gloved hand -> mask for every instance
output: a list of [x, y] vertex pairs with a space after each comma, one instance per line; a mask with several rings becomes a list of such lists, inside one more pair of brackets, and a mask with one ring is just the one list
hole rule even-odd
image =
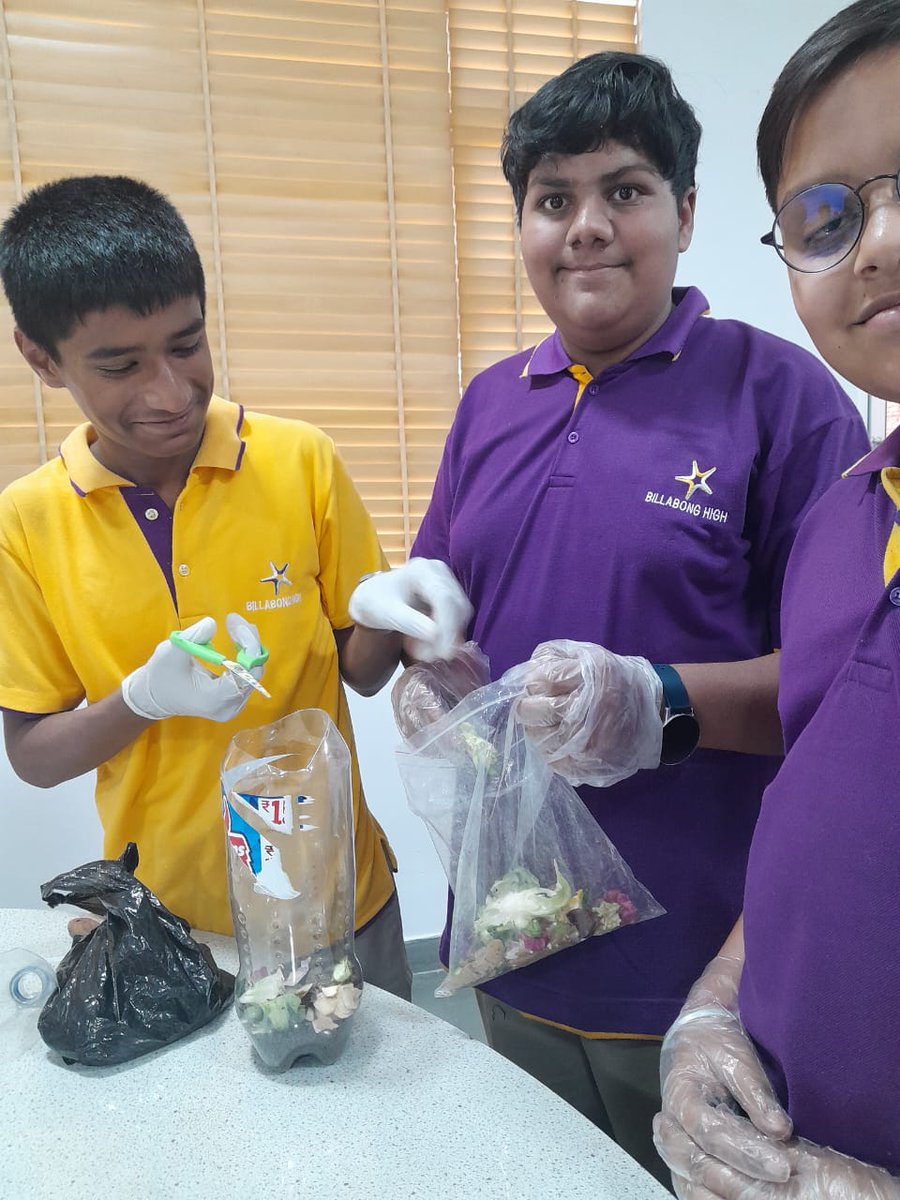
[[412, 558], [403, 566], [370, 576], [359, 583], [350, 598], [349, 611], [354, 623], [374, 629], [397, 631], [409, 639], [409, 652], [417, 659], [428, 662], [451, 657], [462, 641], [473, 610], [464, 592], [447, 565], [439, 560]]
[[439, 720], [472, 691], [490, 682], [489, 660], [473, 641], [462, 644], [452, 658], [432, 663], [418, 662], [407, 668], [397, 680], [392, 690], [392, 703], [397, 726], [403, 738], [408, 738], [426, 726]]
[[[792, 1159], [784, 1141], [791, 1136], [792, 1122], [775, 1097], [756, 1051], [737, 1014], [737, 994], [743, 963], [741, 958], [720, 955], [713, 959], [691, 990], [680, 1013], [666, 1035], [661, 1052], [662, 1113], [654, 1119], [654, 1139], [658, 1152], [673, 1172], [694, 1186], [707, 1187], [705, 1179], [716, 1175], [709, 1165], [737, 1169], [742, 1178], [783, 1183], [788, 1180]], [[705, 1196], [702, 1191], [695, 1193], [695, 1200]], [[737, 1105], [747, 1116], [738, 1114]]]
[[[228, 670], [217, 676], [207, 669], [195, 658], [166, 639], [160, 642], [147, 662], [128, 675], [121, 683], [123, 700], [137, 715], [149, 720], [158, 720], [173, 716], [194, 716], [221, 722], [229, 721], [242, 710], [253, 689], [233, 676]], [[226, 618], [226, 627], [237, 648], [246, 650], [253, 654], [259, 653], [260, 641], [257, 630], [236, 613], [229, 613]], [[183, 633], [191, 641], [208, 642], [215, 636], [217, 626], [213, 617], [204, 617]], [[250, 671], [259, 680], [264, 668], [260, 666]]]
[[574, 785], [610, 786], [644, 768], [658, 768], [662, 746], [662, 683], [646, 658], [619, 656], [596, 644], [561, 640], [540, 644], [532, 655], [525, 678], [525, 696], [518, 704], [517, 715], [527, 734], [555, 771]]
[[[689, 1179], [673, 1174], [673, 1183], [678, 1200], [900, 1200], [900, 1180], [880, 1169], [802, 1139], [793, 1139], [784, 1145], [790, 1166], [790, 1175], [784, 1183], [754, 1179], [693, 1148]], [[679, 1136], [687, 1143], [687, 1136], [682, 1129]]]

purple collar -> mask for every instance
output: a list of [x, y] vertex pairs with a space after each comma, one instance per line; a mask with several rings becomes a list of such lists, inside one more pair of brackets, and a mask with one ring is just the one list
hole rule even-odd
[[845, 475], [862, 475], [900, 466], [900, 427], [897, 427], [876, 447], [845, 472]]
[[[673, 289], [673, 310], [663, 324], [648, 340], [638, 347], [623, 362], [629, 362], [656, 355], [668, 355], [673, 362], [678, 358], [696, 321], [708, 312], [709, 307], [705, 296], [695, 287]], [[573, 361], [564, 348], [557, 330], [535, 348], [522, 373], [523, 377], [551, 376], [568, 370]]]

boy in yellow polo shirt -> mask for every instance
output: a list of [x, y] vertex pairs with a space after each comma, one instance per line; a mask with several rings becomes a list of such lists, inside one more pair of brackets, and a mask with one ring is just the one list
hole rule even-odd
[[[213, 395], [213, 370], [205, 329], [205, 286], [200, 258], [182, 218], [164, 196], [132, 178], [102, 176], [60, 180], [32, 191], [0, 229], [0, 276], [15, 319], [17, 347], [47, 387], [67, 387], [87, 420], [65, 439], [56, 457], [0, 494], [0, 695], [8, 756], [25, 781], [45, 788], [97, 768], [96, 798], [108, 855], [118, 855], [129, 839], [140, 846], [140, 877], [165, 903], [199, 929], [231, 932], [218, 778], [220, 761], [233, 733], [311, 706], [328, 711], [353, 751], [353, 737], [342, 680], [364, 695], [374, 694], [392, 674], [403, 648], [421, 658], [447, 654], [468, 620], [468, 605], [446, 568], [421, 559], [362, 583], [354, 626], [350, 600], [361, 579], [387, 568], [373, 527], [330, 438], [306, 423], [250, 413]], [[408, 998], [410, 985], [388, 841], [365, 804], [354, 754], [353, 781], [357, 878], [357, 950], [367, 980]], [[224, 624], [219, 638], [251, 651], [267, 645], [266, 699], [228, 674], [215, 676], [167, 640], [174, 628], [206, 641]]]

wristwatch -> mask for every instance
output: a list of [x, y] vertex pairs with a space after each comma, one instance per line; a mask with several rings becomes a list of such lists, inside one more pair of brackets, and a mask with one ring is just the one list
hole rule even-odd
[[664, 703], [662, 749], [660, 759], [661, 765], [676, 765], [686, 760], [698, 746], [700, 734], [700, 728], [682, 679], [673, 666], [665, 664], [651, 664], [662, 682]]

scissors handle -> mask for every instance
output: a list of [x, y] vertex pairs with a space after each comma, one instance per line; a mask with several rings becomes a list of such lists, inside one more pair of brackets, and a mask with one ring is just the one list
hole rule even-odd
[[267, 661], [269, 657], [269, 652], [268, 648], [260, 644], [259, 652], [254, 654], [243, 648], [239, 649], [235, 657], [236, 661], [247, 670], [256, 667], [264, 665]]
[[[181, 631], [175, 631], [170, 634], [170, 641], [178, 648], [209, 664], [220, 666], [229, 661], [227, 656], [214, 648], [209, 642], [196, 642], [186, 638]], [[239, 665], [248, 670], [254, 667], [260, 666], [267, 662], [269, 655], [268, 649], [264, 646], [260, 646], [259, 652], [255, 654], [241, 648], [237, 653], [235, 658]]]

